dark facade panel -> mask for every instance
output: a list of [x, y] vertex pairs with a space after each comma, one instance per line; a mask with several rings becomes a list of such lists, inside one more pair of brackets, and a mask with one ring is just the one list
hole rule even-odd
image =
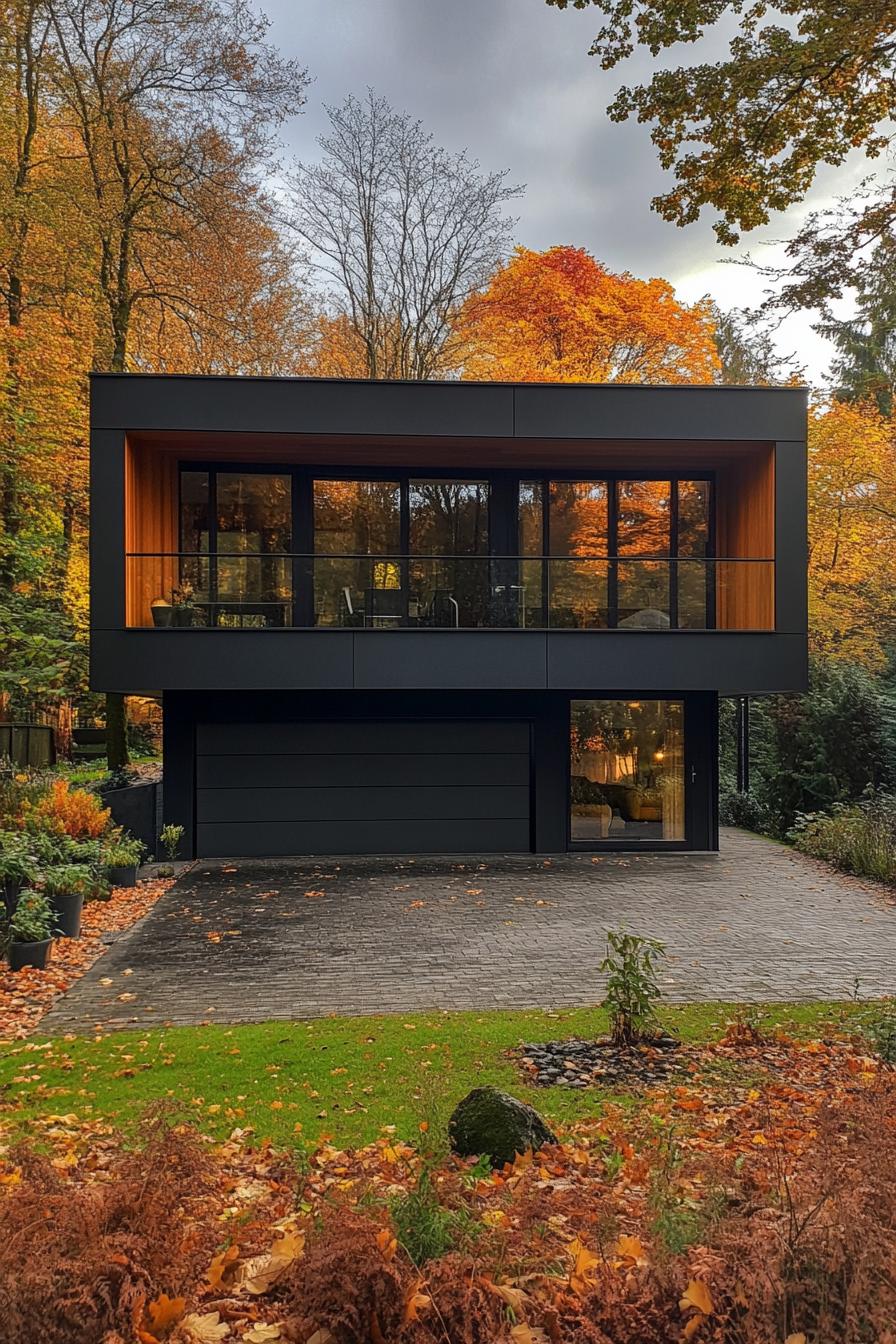
[[407, 631], [380, 632], [365, 631], [355, 634], [354, 682], [356, 689], [437, 689], [488, 688], [496, 690], [542, 688], [546, 687], [545, 632], [458, 631], [444, 630], [427, 632]]
[[151, 694], [169, 690], [256, 690], [349, 689], [353, 686], [351, 631], [227, 631], [192, 629], [174, 630], [133, 629], [129, 630], [93, 630], [91, 645], [91, 688], [135, 694]]
[[90, 472], [90, 617], [92, 629], [115, 629], [122, 627], [124, 618], [125, 548], [125, 437], [121, 430], [94, 430], [91, 435]]
[[808, 466], [806, 441], [777, 442], [775, 452], [775, 593], [776, 631], [784, 633], [805, 632], [808, 628], [808, 593], [807, 589], [808, 553]]
[[339, 380], [190, 377], [142, 375], [94, 375], [91, 386], [91, 422], [94, 429], [161, 430], [220, 432], [341, 435], [425, 435], [507, 437], [513, 434], [513, 386], [461, 383], [398, 383]]
[[518, 853], [528, 851], [529, 822], [496, 819], [457, 821], [330, 822], [245, 824], [200, 824], [197, 829], [197, 853], [203, 857], [266, 857], [309, 854], [343, 855], [348, 854], [379, 854], [396, 855]]
[[717, 691], [723, 694], [759, 694], [806, 689], [808, 673], [806, 634], [718, 631], [509, 631], [322, 631], [128, 630], [93, 632], [91, 648], [91, 685], [94, 690], [146, 695], [166, 691], [242, 690], [248, 692], [352, 690], [363, 691], [519, 691], [589, 687], [595, 690], [625, 687]]
[[624, 687], [637, 688], [640, 692], [715, 691], [724, 695], [773, 693], [805, 690], [808, 683], [808, 653], [806, 636], [715, 631], [710, 633], [629, 631], [625, 632], [553, 632], [548, 639], [548, 683], [551, 690], [590, 688], [595, 691]]
[[515, 436], [520, 438], [740, 440], [758, 441], [799, 440], [805, 436], [807, 395], [805, 389], [721, 388], [706, 386], [647, 387], [624, 385], [581, 386], [564, 384], [515, 387]]

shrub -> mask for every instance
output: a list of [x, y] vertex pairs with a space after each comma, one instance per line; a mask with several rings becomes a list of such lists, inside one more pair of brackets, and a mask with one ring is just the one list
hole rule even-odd
[[32, 829], [43, 829], [70, 836], [74, 839], [98, 838], [109, 828], [110, 813], [95, 795], [80, 789], [71, 789], [68, 780], [58, 777], [52, 783], [49, 790], [35, 803], [26, 804], [23, 814], [26, 826]]
[[15, 910], [8, 920], [7, 931], [7, 941], [19, 943], [41, 942], [51, 937], [57, 920], [47, 897], [42, 892], [27, 890], [21, 893]]
[[896, 883], [896, 798], [888, 795], [878, 795], [849, 806], [835, 805], [829, 813], [800, 814], [787, 837], [800, 852], [826, 861], [838, 868], [856, 875], [890, 883]]
[[[781, 839], [794, 824], [798, 813], [828, 812], [834, 804], [854, 802], [869, 788], [883, 792], [896, 786], [896, 706], [886, 684], [859, 667], [838, 660], [813, 657], [810, 667], [810, 688], [806, 694], [755, 698], [751, 703], [751, 741], [752, 793], [766, 815], [760, 828]], [[735, 760], [734, 704], [727, 700], [720, 705], [720, 766], [724, 794], [732, 792]], [[736, 824], [752, 825], [746, 816]]]
[[178, 850], [185, 831], [183, 826], [169, 823], [163, 827], [160, 833], [160, 841], [168, 856], [169, 860], [173, 861], [177, 856]]
[[16, 832], [1, 832], [0, 837], [0, 888], [4, 885], [19, 886], [32, 883], [37, 879], [39, 872], [39, 863], [36, 855], [24, 836]]
[[760, 834], [767, 833], [772, 829], [771, 818], [767, 807], [754, 793], [743, 793], [732, 789], [720, 793], [720, 821], [722, 825], [740, 827]]
[[608, 976], [604, 1005], [610, 1012], [612, 1039], [618, 1045], [633, 1045], [657, 1033], [658, 1026], [654, 1007], [663, 995], [656, 980], [656, 967], [665, 955], [665, 946], [657, 940], [629, 934], [621, 930], [607, 932], [607, 954], [599, 969]]
[[875, 1054], [885, 1063], [892, 1066], [896, 1064], [896, 1002], [887, 999], [882, 1005], [877, 1006], [864, 1016], [860, 1024], [862, 1032], [868, 1039]]
[[119, 833], [104, 848], [102, 856], [104, 864], [109, 867], [126, 867], [139, 864], [145, 848], [141, 841], [135, 838], [125, 836]]
[[48, 897], [67, 895], [80, 895], [86, 900], [101, 894], [104, 884], [93, 867], [85, 864], [64, 864], [48, 870], [43, 877], [43, 890]]

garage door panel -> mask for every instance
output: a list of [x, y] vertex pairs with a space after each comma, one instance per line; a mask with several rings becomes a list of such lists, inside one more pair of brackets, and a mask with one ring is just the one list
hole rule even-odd
[[526, 851], [530, 850], [530, 727], [526, 721], [417, 720], [393, 721], [197, 725], [197, 853], [202, 856], [380, 853], [442, 853]]
[[[396, 754], [368, 753], [355, 755], [291, 754], [273, 755], [199, 756], [197, 764], [197, 785], [199, 789], [225, 789], [358, 786], [429, 785], [433, 782], [432, 754]], [[437, 771], [439, 784], [462, 785], [472, 780], [484, 785], [529, 785], [529, 754], [500, 752], [480, 753], [439, 754]]]
[[508, 818], [527, 819], [529, 792], [526, 786], [467, 786], [394, 787], [382, 786], [377, 788], [268, 788], [241, 790], [200, 790], [197, 799], [199, 815], [204, 822], [235, 822], [357, 820], [392, 820]]
[[418, 721], [372, 722], [346, 720], [339, 722], [306, 723], [198, 724], [196, 748], [199, 756], [310, 754], [323, 755], [369, 753], [395, 754], [525, 752], [529, 751], [529, 728], [525, 722]]
[[200, 824], [197, 829], [198, 852], [205, 857], [256, 857], [310, 854], [332, 854], [509, 853], [529, 850], [528, 821], [488, 819], [446, 822], [441, 821], [343, 822], [289, 822]]

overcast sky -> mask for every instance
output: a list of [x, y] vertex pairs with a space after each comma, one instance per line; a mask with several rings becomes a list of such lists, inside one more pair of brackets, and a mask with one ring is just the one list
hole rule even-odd
[[[723, 307], [756, 305], [762, 285], [748, 269], [730, 263], [739, 253], [716, 246], [708, 219], [683, 230], [664, 222], [650, 208], [650, 200], [670, 181], [658, 167], [646, 126], [611, 124], [604, 111], [619, 83], [635, 83], [650, 73], [650, 57], [639, 54], [618, 71], [605, 73], [587, 52], [601, 17], [594, 9], [559, 11], [535, 0], [262, 0], [278, 48], [307, 66], [312, 79], [304, 112], [284, 129], [289, 151], [304, 160], [317, 157], [316, 137], [326, 128], [325, 106], [372, 87], [393, 105], [420, 118], [448, 150], [466, 149], [489, 170], [509, 169], [510, 179], [527, 186], [513, 213], [518, 214], [517, 241], [536, 250], [562, 243], [585, 247], [614, 270], [628, 270], [640, 277], [666, 276], [687, 302], [710, 292]], [[823, 175], [806, 205], [778, 218], [769, 228], [748, 238], [754, 256], [766, 250], [759, 244], [791, 236], [805, 211], [847, 191], [863, 172], [861, 162]], [[791, 319], [778, 338], [784, 350], [797, 350], [813, 381], [822, 377], [827, 363], [827, 346], [811, 333], [811, 319]]]

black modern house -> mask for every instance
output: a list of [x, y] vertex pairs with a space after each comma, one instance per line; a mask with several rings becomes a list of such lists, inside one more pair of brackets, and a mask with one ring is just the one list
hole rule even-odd
[[705, 850], [717, 847], [717, 697], [802, 690], [807, 682], [806, 394], [802, 389], [386, 382], [97, 374], [91, 398], [91, 682], [95, 690], [164, 697], [164, 818], [185, 827], [185, 849], [198, 856], [556, 852], [568, 849]]

